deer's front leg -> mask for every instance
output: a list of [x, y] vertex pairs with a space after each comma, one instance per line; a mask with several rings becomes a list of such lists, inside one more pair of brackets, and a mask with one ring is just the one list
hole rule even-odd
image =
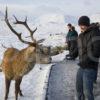
[[15, 100], [18, 100], [18, 94], [20, 90], [19, 86], [20, 84], [19, 80], [18, 78], [15, 82]]
[[15, 96], [16, 100], [18, 100], [18, 94], [19, 92], [20, 96], [24, 96], [23, 95], [20, 89], [20, 85], [22, 80], [22, 78], [20, 78], [16, 80], [15, 85]]
[[22, 92], [20, 88], [21, 82], [22, 82], [22, 78], [20, 78], [19, 81], [19, 95], [22, 96], [23, 96]]
[[8, 98], [9, 90], [11, 82], [12, 81], [6, 78], [5, 79], [6, 91], [5, 96], [5, 100], [9, 99]]

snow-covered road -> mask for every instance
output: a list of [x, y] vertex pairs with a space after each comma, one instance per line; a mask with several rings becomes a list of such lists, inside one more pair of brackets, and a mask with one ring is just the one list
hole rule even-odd
[[[75, 80], [78, 67], [77, 64], [78, 60], [74, 61], [65, 61], [65, 60], [61, 62], [52, 67], [51, 75], [49, 80], [49, 84], [47, 96], [47, 100], [76, 100], [75, 97], [76, 99], [75, 84]], [[98, 82], [96, 86], [97, 87], [94, 87], [95, 100], [100, 100], [100, 70], [99, 68]]]

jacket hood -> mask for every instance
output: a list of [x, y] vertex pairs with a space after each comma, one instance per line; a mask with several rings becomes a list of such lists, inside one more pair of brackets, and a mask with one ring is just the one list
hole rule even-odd
[[100, 30], [100, 24], [98, 23], [92, 23], [86, 31], [85, 33], [91, 31], [96, 30]]

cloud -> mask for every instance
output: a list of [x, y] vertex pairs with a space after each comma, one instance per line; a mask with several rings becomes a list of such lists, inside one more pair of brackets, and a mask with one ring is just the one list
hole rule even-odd
[[84, 3], [85, 6], [91, 6], [92, 4], [93, 3], [89, 0], [85, 0]]
[[9, 9], [14, 10], [25, 11], [23, 12], [27, 11], [28, 13], [30, 12], [31, 14], [31, 12], [35, 14], [43, 13], [47, 12], [45, 13], [57, 12], [73, 15], [88, 14], [88, 15], [94, 13], [99, 12], [98, 8], [100, 8], [100, 0], [76, 0], [72, 1], [74, 0], [62, 0], [64, 1], [60, 0], [0, 0], [0, 5], [1, 3], [0, 7], [3, 11], [5, 6], [3, 5], [8, 5], [9, 7]]

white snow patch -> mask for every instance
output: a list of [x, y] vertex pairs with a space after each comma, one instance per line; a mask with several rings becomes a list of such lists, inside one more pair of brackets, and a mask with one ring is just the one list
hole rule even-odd
[[62, 53], [52, 57], [52, 62], [58, 62], [63, 61], [66, 57], [66, 55], [70, 52], [67, 51], [65, 51]]

